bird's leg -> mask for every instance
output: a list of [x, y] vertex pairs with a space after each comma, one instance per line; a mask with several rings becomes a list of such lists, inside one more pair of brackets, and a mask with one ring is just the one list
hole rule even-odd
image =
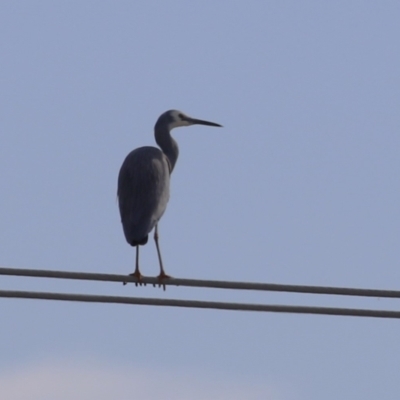
[[159, 239], [158, 232], [158, 224], [156, 224], [155, 227], [154, 239], [156, 245], [159, 262], [160, 268], [160, 273], [158, 277], [159, 281], [160, 281], [159, 286], [161, 287], [162, 284], [164, 290], [166, 289], [165, 284], [160, 283], [165, 279], [171, 278], [170, 277], [170, 276], [166, 274], [164, 269], [163, 266], [158, 240]]
[[[136, 260], [135, 269], [134, 273], [130, 274], [129, 275], [137, 278], [137, 282], [135, 282], [135, 286], [137, 286], [139, 283], [140, 287], [143, 283], [143, 285], [147, 285], [145, 283], [141, 282], [142, 277], [143, 277], [139, 269], [139, 245], [137, 245], [136, 248]], [[126, 283], [127, 282], [124, 282], [124, 286]]]

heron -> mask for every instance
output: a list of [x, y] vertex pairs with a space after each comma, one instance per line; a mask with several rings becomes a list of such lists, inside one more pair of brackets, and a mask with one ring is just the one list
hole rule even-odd
[[126, 240], [131, 246], [136, 247], [136, 259], [134, 272], [130, 275], [136, 277], [139, 284], [142, 278], [139, 266], [139, 246], [144, 245], [148, 242], [149, 233], [154, 229], [154, 239], [157, 251], [160, 270], [158, 277], [160, 281], [169, 277], [164, 270], [159, 244], [158, 224], [166, 209], [169, 198], [170, 177], [178, 158], [179, 151], [177, 142], [173, 139], [170, 133], [173, 128], [195, 125], [203, 125], [217, 127], [222, 127], [219, 124], [190, 117], [179, 110], [170, 110], [163, 113], [158, 119], [154, 128], [155, 141], [160, 148], [148, 146], [138, 148], [130, 152], [125, 159], [120, 169], [118, 179], [118, 189], [117, 193], [120, 215], [124, 233]]

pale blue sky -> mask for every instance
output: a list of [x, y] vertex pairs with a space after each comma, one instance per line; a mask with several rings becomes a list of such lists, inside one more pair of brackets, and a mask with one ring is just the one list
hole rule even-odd
[[[400, 3], [396, 1], [208, 1], [4, 1], [0, 2], [0, 132], [0, 214], [0, 262], [1, 266], [128, 274], [134, 269], [134, 251], [123, 238], [116, 200], [116, 182], [119, 168], [126, 154], [135, 147], [154, 144], [153, 126], [160, 113], [172, 108], [224, 125], [223, 129], [192, 127], [172, 131], [180, 146], [180, 156], [173, 174], [170, 204], [160, 224], [160, 239], [167, 273], [176, 277], [399, 289], [400, 170]], [[370, 400], [395, 400], [400, 392], [399, 321], [355, 318], [248, 313], [0, 299], [0, 385], [7, 400], [72, 399], [103, 400], [136, 398], [146, 400], [173, 399]], [[108, 283], [70, 282], [0, 277], [0, 288], [158, 297], [399, 309], [399, 303], [382, 299], [346, 299], [272, 293], [237, 293], [169, 287], [167, 291]], [[153, 240], [141, 252], [143, 274], [154, 275], [159, 270]]]

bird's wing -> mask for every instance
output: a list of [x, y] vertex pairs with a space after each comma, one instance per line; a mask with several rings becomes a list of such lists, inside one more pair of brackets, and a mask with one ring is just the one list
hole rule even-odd
[[169, 197], [169, 168], [164, 154], [158, 149], [150, 147], [143, 147], [135, 150], [128, 155], [121, 167], [118, 179], [118, 197], [121, 220], [123, 224], [125, 233], [132, 240], [139, 240], [148, 234], [161, 217], [165, 210]]

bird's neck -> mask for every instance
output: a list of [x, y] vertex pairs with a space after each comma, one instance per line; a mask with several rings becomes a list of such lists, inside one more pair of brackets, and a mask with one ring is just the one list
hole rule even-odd
[[173, 170], [179, 155], [179, 150], [178, 146], [176, 142], [172, 137], [169, 130], [167, 128], [163, 128], [155, 127], [155, 138], [156, 142], [162, 150], [167, 157], [170, 163], [171, 168], [171, 172]]

